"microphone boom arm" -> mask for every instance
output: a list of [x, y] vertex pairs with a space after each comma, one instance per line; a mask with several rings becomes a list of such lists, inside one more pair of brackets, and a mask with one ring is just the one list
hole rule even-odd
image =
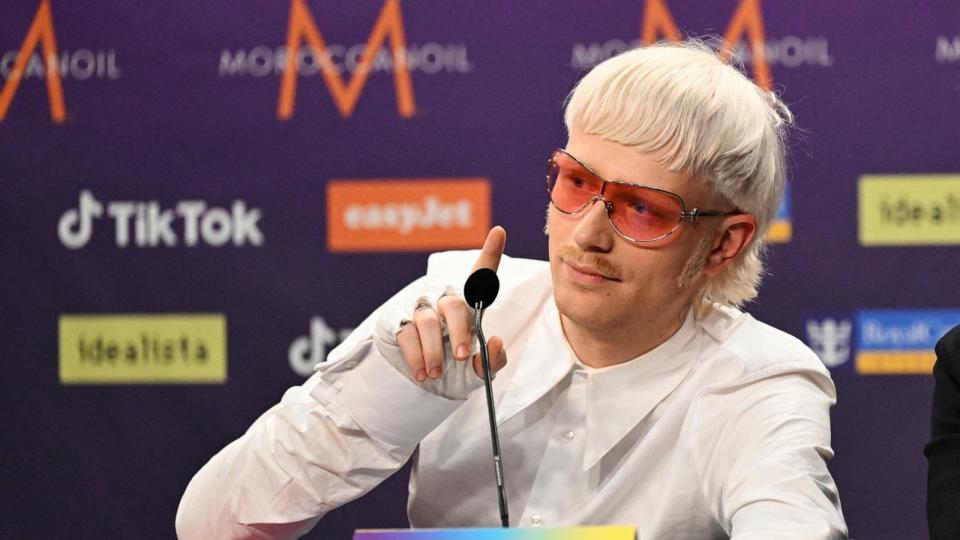
[[481, 323], [484, 310], [483, 302], [478, 302], [474, 305], [475, 311], [475, 324], [480, 346], [480, 351], [488, 414], [493, 452], [501, 524], [503, 528], [509, 528], [509, 518], [499, 440], [492, 388], [492, 377], [486, 340], [483, 334]]

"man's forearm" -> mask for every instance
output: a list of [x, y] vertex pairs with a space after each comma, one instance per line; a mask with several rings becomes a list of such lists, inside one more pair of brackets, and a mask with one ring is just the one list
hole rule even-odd
[[422, 438], [444, 420], [460, 403], [435, 396], [419, 388], [394, 370], [368, 342], [357, 345], [354, 351], [312, 377], [302, 386], [289, 389], [281, 402], [262, 415], [243, 436], [219, 452], [191, 479], [177, 513], [177, 531], [180, 538], [295, 538], [311, 528], [319, 516], [368, 492], [404, 464]]

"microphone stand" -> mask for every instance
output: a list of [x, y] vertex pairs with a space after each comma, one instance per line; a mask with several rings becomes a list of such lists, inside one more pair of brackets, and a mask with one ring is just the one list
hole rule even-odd
[[509, 519], [500, 448], [492, 388], [492, 379], [487, 344], [483, 333], [481, 324], [484, 308], [482, 302], [478, 302], [474, 305], [475, 313], [475, 324], [480, 346], [480, 352], [486, 396], [487, 407], [493, 451], [501, 524], [503, 528], [509, 528]]

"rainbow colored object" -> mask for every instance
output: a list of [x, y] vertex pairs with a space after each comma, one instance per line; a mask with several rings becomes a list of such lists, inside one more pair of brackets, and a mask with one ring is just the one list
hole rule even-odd
[[622, 526], [599, 526], [596, 527], [546, 528], [490, 528], [387, 530], [356, 530], [352, 540], [636, 540], [636, 527]]

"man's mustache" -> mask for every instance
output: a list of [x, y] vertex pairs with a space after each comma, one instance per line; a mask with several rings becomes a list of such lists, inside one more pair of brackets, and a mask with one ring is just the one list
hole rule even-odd
[[608, 278], [619, 280], [622, 276], [620, 269], [604, 257], [597, 255], [583, 252], [571, 246], [561, 246], [558, 250], [557, 254], [562, 259], [580, 266], [596, 270], [596, 272]]

